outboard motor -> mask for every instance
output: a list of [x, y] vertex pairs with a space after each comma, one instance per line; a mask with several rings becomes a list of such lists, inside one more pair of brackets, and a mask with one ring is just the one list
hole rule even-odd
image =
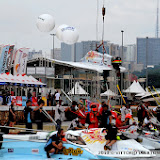
[[4, 133], [0, 132], [0, 149], [2, 149], [3, 139], [3, 134]]

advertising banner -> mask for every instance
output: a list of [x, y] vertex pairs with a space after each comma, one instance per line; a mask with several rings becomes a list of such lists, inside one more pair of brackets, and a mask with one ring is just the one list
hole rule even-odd
[[3, 101], [3, 97], [1, 95], [0, 97], [0, 105], [2, 105]]
[[45, 103], [44, 106], [47, 106], [47, 101], [46, 97], [42, 97], [42, 99]]
[[9, 49], [7, 59], [6, 65], [6, 69], [9, 73], [10, 71], [12, 66], [13, 58], [14, 45], [11, 45]]
[[16, 106], [22, 106], [22, 97], [21, 96], [17, 96], [16, 99]]
[[22, 96], [22, 106], [26, 106], [27, 97], [26, 96]]
[[0, 45], [0, 59], [1, 57], [1, 56], [4, 45]]
[[27, 63], [28, 53], [29, 49], [27, 48], [22, 48], [18, 50], [17, 51], [15, 55], [14, 70], [14, 75], [22, 74], [26, 73], [26, 69]]
[[15, 106], [17, 102], [17, 100], [16, 96], [11, 96], [11, 101], [15, 102], [14, 103]]
[[37, 97], [33, 97], [31, 98], [32, 104], [32, 106], [38, 106], [37, 99]]
[[[94, 51], [90, 51], [85, 55], [86, 56], [82, 58], [81, 61], [84, 62], [89, 62], [95, 64], [103, 65], [103, 64], [107, 65], [111, 65], [111, 58], [113, 57], [107, 54], [104, 54], [104, 55], [101, 53]], [[104, 60], [104, 64], [103, 62]]]
[[3, 47], [0, 60], [0, 73], [5, 73], [6, 63], [7, 63], [7, 59], [9, 48], [11, 46], [7, 45]]

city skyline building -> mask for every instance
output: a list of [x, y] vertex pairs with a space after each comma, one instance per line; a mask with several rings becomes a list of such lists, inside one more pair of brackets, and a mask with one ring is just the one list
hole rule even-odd
[[[149, 65], [159, 65], [160, 63], [159, 58], [160, 60], [160, 38], [137, 38], [137, 64], [143, 64], [144, 66]], [[148, 53], [147, 57], [146, 54], [146, 53]], [[146, 62], [147, 60], [147, 64]]]
[[124, 57], [124, 62], [137, 62], [136, 46], [136, 45], [137, 44], [133, 44], [129, 45], [125, 45], [124, 48], [124, 52], [123, 59]]
[[[61, 48], [55, 48], [54, 51], [54, 59], [59, 60], [61, 60]], [[51, 53], [50, 58], [53, 58], [53, 49], [51, 49]]]

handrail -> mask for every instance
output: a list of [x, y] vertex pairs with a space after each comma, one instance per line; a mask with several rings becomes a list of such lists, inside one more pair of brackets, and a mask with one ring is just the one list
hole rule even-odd
[[72, 102], [71, 98], [67, 95], [63, 89], [61, 89], [61, 90], [66, 97], [67, 97], [70, 102]]
[[50, 131], [42, 130], [31, 129], [25, 128], [16, 127], [4, 126], [0, 125], [0, 128], [5, 128], [14, 129], [25, 130], [30, 131], [43, 132], [48, 132]]
[[44, 110], [42, 110], [42, 113], [49, 119], [56, 125], [58, 124], [54, 121], [54, 119], [48, 114], [49, 113]]

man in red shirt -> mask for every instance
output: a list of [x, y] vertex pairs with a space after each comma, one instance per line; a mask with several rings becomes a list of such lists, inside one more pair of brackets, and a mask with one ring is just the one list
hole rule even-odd
[[88, 112], [87, 119], [87, 123], [89, 123], [89, 128], [88, 126], [89, 130], [91, 128], [98, 128], [99, 125], [98, 124], [99, 122], [97, 116], [98, 116], [97, 109], [98, 108], [92, 108], [91, 112], [89, 114]]
[[125, 119], [125, 121], [123, 123], [121, 120], [121, 114], [118, 114], [116, 121], [116, 127], [119, 128], [117, 127], [121, 127], [125, 125], [126, 125], [126, 124], [128, 120], [129, 119]]

